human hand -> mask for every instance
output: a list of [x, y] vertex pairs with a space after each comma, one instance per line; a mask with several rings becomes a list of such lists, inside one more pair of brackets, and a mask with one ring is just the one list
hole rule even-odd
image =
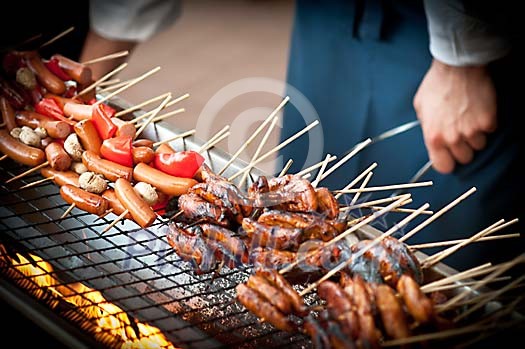
[[491, 78], [485, 66], [467, 67], [457, 67], [447, 65], [434, 59], [414, 98], [413, 104], [422, 128], [425, 144], [434, 168], [441, 173], [449, 173], [453, 171], [456, 163], [466, 164], [473, 160], [474, 152], [484, 148], [486, 144], [486, 134], [495, 131], [497, 125], [496, 110], [496, 92]]

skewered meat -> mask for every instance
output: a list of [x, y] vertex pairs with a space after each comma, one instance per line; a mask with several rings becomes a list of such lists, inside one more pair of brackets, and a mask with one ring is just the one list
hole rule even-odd
[[273, 285], [283, 292], [287, 296], [291, 303], [294, 313], [300, 316], [305, 316], [308, 312], [303, 300], [292, 286], [278, 271], [274, 270], [263, 269], [259, 269], [256, 271], [256, 275], [260, 276], [269, 281]]
[[318, 286], [317, 290], [319, 297], [327, 302], [327, 308], [332, 318], [339, 322], [342, 330], [348, 338], [355, 340], [359, 337], [360, 331], [360, 326], [359, 321], [352, 299], [348, 297], [344, 290], [337, 284], [331, 281], [324, 281]]
[[200, 221], [213, 223], [222, 226], [226, 227], [230, 225], [226, 211], [223, 209], [206, 201], [196, 194], [184, 194], [179, 197], [178, 202], [179, 207], [182, 211], [186, 219], [190, 221]]
[[324, 187], [320, 187], [315, 189], [318, 205], [317, 211], [325, 216], [329, 219], [334, 219], [338, 217], [339, 213], [339, 204], [332, 193], [328, 189]]
[[331, 348], [330, 340], [326, 331], [316, 319], [311, 316], [309, 316], [304, 319], [303, 329], [304, 327], [305, 332], [309, 335], [312, 340], [314, 349], [327, 349]]
[[336, 349], [355, 349], [356, 347], [354, 341], [350, 340], [345, 334], [342, 330], [340, 323], [332, 320], [328, 320], [326, 326], [329, 337], [331, 348]]
[[277, 328], [284, 331], [291, 332], [296, 331], [296, 325], [275, 307], [262, 297], [254, 290], [242, 283], [241, 283], [236, 286], [237, 299], [241, 303], [250, 311], [262, 320], [268, 322]]
[[375, 296], [377, 307], [381, 316], [382, 322], [387, 335], [395, 339], [404, 338], [408, 337], [410, 333], [405, 312], [404, 311], [400, 302], [396, 296], [393, 289], [387, 285], [383, 284], [377, 286], [375, 289]]
[[241, 224], [243, 218], [240, 204], [246, 201], [240, 192], [232, 183], [225, 181], [210, 181], [212, 182], [199, 183], [193, 186], [189, 191], [189, 193], [193, 193], [201, 197], [205, 200], [214, 205], [220, 207], [225, 208], [229, 215], [231, 220]]
[[200, 236], [192, 234], [182, 228], [175, 223], [170, 223], [168, 227], [167, 234], [168, 243], [172, 246], [180, 258], [191, 263], [196, 270], [197, 273], [205, 273], [213, 271], [217, 267], [217, 262], [214, 251], [209, 246]]
[[302, 230], [295, 228], [286, 228], [279, 226], [273, 226], [258, 222], [248, 218], [244, 218], [242, 222], [242, 226], [245, 233], [252, 240], [252, 248], [259, 246], [263, 247], [267, 246], [276, 249], [295, 249], [299, 246]]
[[290, 251], [276, 250], [268, 248], [257, 247], [250, 250], [250, 262], [257, 268], [263, 268], [280, 269], [292, 263], [296, 260], [297, 256], [295, 252]]
[[247, 248], [243, 241], [237, 237], [233, 237], [233, 232], [226, 228], [211, 224], [204, 223], [196, 226], [194, 228], [201, 233], [205, 240], [212, 240], [217, 242], [221, 248], [223, 254], [234, 261], [238, 265], [242, 265], [248, 263], [248, 253]]
[[283, 291], [278, 288], [274, 286], [265, 278], [259, 275], [251, 275], [248, 279], [246, 285], [251, 288], [257, 291], [260, 295], [266, 299], [274, 306], [280, 311], [284, 314], [289, 315], [292, 311], [292, 306], [290, 301], [287, 296]]
[[401, 295], [410, 314], [415, 320], [421, 324], [426, 324], [433, 320], [434, 316], [434, 310], [432, 302], [421, 290], [417, 282], [411, 277], [407, 275], [401, 275], [397, 284], [397, 290]]
[[393, 255], [402, 270], [404, 275], [408, 275], [412, 276], [417, 283], [420, 284], [423, 282], [423, 274], [418, 260], [412, 252], [407, 246], [407, 245], [401, 242], [397, 239], [392, 237], [387, 237], [380, 242], [386, 248], [389, 253]]
[[317, 210], [318, 204], [315, 190], [309, 181], [298, 176], [289, 174], [281, 177], [276, 177], [272, 178], [268, 181], [271, 192], [275, 192], [287, 199], [282, 203], [277, 206], [279, 209], [297, 212], [313, 212]]

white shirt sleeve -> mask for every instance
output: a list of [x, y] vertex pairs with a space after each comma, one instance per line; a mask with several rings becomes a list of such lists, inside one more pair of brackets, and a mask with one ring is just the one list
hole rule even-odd
[[425, 9], [430, 39], [430, 51], [433, 57], [446, 64], [454, 66], [482, 65], [503, 57], [510, 51], [510, 41], [502, 33], [498, 27], [466, 12], [462, 1], [456, 0], [424, 0]]
[[179, 0], [90, 0], [90, 21], [91, 29], [101, 36], [108, 39], [127, 41], [145, 41], [161, 31], [174, 24], [181, 11], [181, 4]]

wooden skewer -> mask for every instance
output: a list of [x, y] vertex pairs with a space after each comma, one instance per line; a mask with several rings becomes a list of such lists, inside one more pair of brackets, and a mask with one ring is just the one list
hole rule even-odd
[[105, 229], [100, 233], [103, 234], [109, 230], [114, 226], [121, 220], [130, 212], [128, 211], [130, 210], [126, 209], [107, 226], [106, 225]]
[[49, 40], [41, 45], [40, 44], [40, 49], [46, 46], [47, 46], [73, 31], [75, 28], [76, 27], [72, 26]]
[[38, 180], [31, 183], [29, 183], [19, 188], [20, 189], [24, 189], [38, 185], [47, 181], [54, 180], [54, 176], [50, 176], [43, 179]]
[[150, 116], [140, 127], [137, 131], [133, 139], [135, 140], [144, 130], [151, 122], [156, 115], [161, 111], [171, 98], [171, 94], [169, 94], [154, 111]]
[[[189, 97], [189, 94], [184, 94], [186, 95], [181, 96], [176, 99], [171, 101], [165, 105], [163, 109], [170, 107], [188, 97]], [[134, 119], [129, 122], [137, 122], [144, 119], [149, 117], [154, 110], [150, 111], [149, 111], [142, 115], [137, 117]], [[184, 108], [182, 108], [178, 110], [184, 110]], [[168, 114], [164, 114], [164, 118], [166, 115]], [[157, 117], [160, 118], [161, 116]]]
[[49, 161], [45, 161], [45, 162], [26, 171], [14, 177], [13, 177], [5, 182], [6, 184], [19, 179], [40, 169], [49, 165]]
[[321, 166], [314, 181], [311, 182], [312, 186], [315, 188], [316, 188], [322, 177], [322, 176], [324, 173], [328, 164], [330, 157], [331, 159], [331, 154], [328, 153], [325, 158], [321, 163]]
[[300, 256], [292, 263], [280, 270], [279, 273], [283, 274], [291, 270], [300, 263], [304, 261], [308, 257], [322, 249], [330, 246], [357, 230], [386, 213], [391, 209], [400, 206], [409, 196], [409, 194], [403, 194], [399, 199], [383, 209], [383, 210], [378, 211], [368, 217], [355, 225], [352, 226], [339, 235], [335, 237], [326, 243], [320, 248], [316, 250], [311, 253], [305, 253], [304, 256]]
[[130, 79], [122, 81], [112, 84], [105, 86], [104, 87], [104, 88], [99, 89], [98, 92], [101, 93], [101, 94], [110, 92], [127, 85], [137, 80], [137, 78], [133, 78], [131, 79]]
[[38, 33], [14, 45], [14, 47], [16, 47], [18, 48], [36, 40], [42, 37], [43, 35], [42, 33]]
[[308, 173], [302, 176], [303, 179], [307, 179], [311, 177], [313, 175], [310, 173]]
[[422, 292], [431, 292], [430, 290], [435, 287], [438, 287], [449, 283], [453, 283], [463, 279], [469, 278], [490, 272], [492, 264], [491, 263], [488, 263], [475, 267], [469, 269], [449, 276], [435, 281], [422, 286], [421, 287]]
[[103, 56], [96, 58], [83, 62], [82, 63], [82, 64], [87, 65], [118, 58], [128, 56], [130, 51], [126, 50], [125, 51], [121, 51]]
[[207, 143], [205, 147], [204, 147], [197, 152], [201, 153], [204, 152], [210, 149], [220, 142], [224, 139], [228, 137], [230, 134], [230, 132], [228, 131], [212, 141]]
[[400, 242], [404, 242], [411, 237], [441, 216], [455, 206], [472, 194], [476, 191], [476, 187], [472, 187], [472, 188], [450, 203], [434, 214], [417, 226], [412, 230], [399, 239]]
[[166, 98], [169, 94], [169, 92], [163, 94], [149, 99], [141, 103], [135, 105], [131, 107], [120, 111], [116, 113], [115, 113], [114, 117], [119, 117], [137, 110], [140, 109], [145, 106]]
[[457, 322], [464, 318], [494, 299], [502, 294], [507, 291], [515, 287], [521, 283], [525, 279], [525, 275], [521, 276], [504, 287], [498, 290], [491, 296], [486, 299], [482, 302], [478, 302], [473, 306], [460, 314], [453, 319], [454, 322]]
[[[341, 191], [348, 190], [354, 186], [356, 184], [370, 172], [377, 167], [377, 163], [373, 163], [366, 169], [354, 179], [347, 185]], [[344, 194], [341, 193], [339, 193], [335, 195], [335, 198], [338, 199]]]
[[8, 158], [8, 155], [5, 154], [0, 157], [0, 161], [4, 160], [4, 159]]
[[158, 66], [140, 76], [136, 78], [128, 84], [107, 95], [101, 99], [94, 103], [94, 105], [97, 105], [106, 101], [118, 94], [129, 88], [142, 81], [153, 74], [157, 72], [162, 68]]
[[[323, 159], [323, 160], [296, 173], [295, 175], [297, 176], [301, 176], [304, 178], [305, 175], [318, 168], [323, 166], [323, 164], [325, 161], [325, 159]], [[328, 162], [335, 161], [333, 160], [337, 159], [337, 156], [334, 155], [329, 158]]]
[[106, 74], [102, 77], [84, 89], [77, 94], [77, 98], [78, 97], [94, 89], [108, 79], [122, 70], [128, 65], [127, 63], [123, 63], [111, 71]]
[[235, 160], [248, 146], [257, 136], [263, 130], [267, 123], [269, 123], [285, 105], [289, 101], [290, 97], [286, 96], [281, 102], [259, 126], [254, 132], [239, 148], [231, 157], [227, 163], [224, 166], [218, 173], [218, 175], [222, 175], [224, 172]]
[[[373, 175], [373, 172], [369, 172], [363, 181], [360, 187], [361, 190], [364, 190], [366, 186], [370, 180]], [[360, 196], [361, 192], [362, 191], [360, 191], [356, 193], [352, 199], [350, 206], [352, 206], [356, 203]]]
[[311, 129], [319, 124], [319, 120], [315, 120], [315, 121], [311, 123], [300, 131], [290, 137], [260, 157], [252, 164], [247, 166], [239, 171], [228, 179], [230, 181], [234, 179], [246, 171], [247, 171], [254, 167], [258, 164], [263, 161], [271, 155], [276, 152], [283, 148], [290, 143]]
[[108, 80], [101, 82], [98, 86], [103, 88], [104, 87], [110, 86], [121, 82], [121, 79], [119, 78], [113, 78], [115, 79]]
[[292, 165], [293, 163], [293, 159], [289, 159], [279, 174], [278, 177], [281, 177], [285, 175]]
[[93, 222], [95, 222], [103, 218], [109, 214], [109, 213], [113, 212], [113, 208], [111, 208], [107, 210], [102, 214], [96, 218]]
[[[267, 141], [276, 124], [278, 120], [277, 116], [273, 118], [273, 119], [260, 142], [257, 148], [250, 161], [250, 165], [253, 164], [258, 157]], [[239, 182], [238, 186], [241, 187], [243, 186], [247, 178], [250, 173], [250, 170], [249, 170], [245, 172], [244, 173]]]
[[[151, 123], [155, 123], [176, 115], [183, 113], [186, 111], [185, 108], [180, 108], [176, 110], [171, 112], [170, 112], [154, 117], [151, 121]], [[141, 126], [142, 124], [143, 123], [135, 125], [137, 128]], [[133, 123], [136, 119], [132, 120], [131, 119], [130, 123]]]
[[[392, 212], [409, 213], [416, 211], [414, 210], [416, 209], [404, 208], [395, 208], [397, 209], [393, 209]], [[424, 210], [426, 211], [422, 211], [421, 214], [430, 215], [434, 214], [433, 213], [433, 211], [429, 210]], [[378, 210], [384, 208], [381, 206], [371, 206], [370, 209], [374, 210]]]
[[[392, 202], [402, 197], [402, 195], [398, 195], [398, 196], [391, 197], [379, 199], [354, 205], [355, 206], [349, 206], [341, 208], [343, 211], [356, 209], [358, 208], [367, 207], [379, 204], [387, 203]], [[402, 194], [405, 195], [407, 194]]]
[[165, 143], [169, 143], [173, 141], [178, 139], [187, 137], [188, 136], [193, 135], [196, 131], [197, 130], [194, 129], [190, 130], [180, 134], [168, 139], [161, 141], [153, 143], [153, 146], [154, 148], [160, 145]]
[[368, 138], [354, 147], [354, 148], [351, 152], [341, 159], [335, 164], [325, 172], [321, 178], [321, 180], [325, 179], [327, 177], [337, 169], [349, 160], [363, 149], [372, 142], [372, 138]]
[[509, 262], [503, 263], [497, 266], [493, 272], [483, 279], [480, 283], [473, 287], [465, 291], [458, 294], [449, 300], [445, 303], [439, 306], [438, 312], [443, 312], [449, 309], [469, 294], [471, 294], [491, 281], [516, 265], [525, 262], [525, 255], [520, 255]]
[[[461, 287], [471, 286], [476, 285], [481, 282], [482, 282], [482, 280], [479, 280], [475, 281], [465, 282], [459, 283], [449, 284], [434, 288], [430, 291], [427, 291], [426, 293], [439, 291], [443, 291]], [[503, 276], [505, 277], [500, 277], [493, 280], [492, 281], [492, 282], [496, 282], [505, 281], [512, 279], [512, 277], [508, 276]]]
[[[467, 240], [468, 239], [459, 239], [455, 240], [450, 240], [430, 243], [418, 244], [409, 246], [410, 249], [422, 249], [440, 247], [454, 245], [458, 244]], [[477, 239], [476, 242], [488, 241], [520, 237], [521, 233], [515, 233], [513, 234], [508, 234], [492, 236], [487, 236]]]
[[389, 185], [385, 186], [369, 187], [361, 189], [353, 189], [338, 191], [336, 192], [347, 193], [349, 194], [352, 193], [371, 192], [387, 190], [405, 189], [410, 188], [429, 186], [433, 185], [433, 181], [428, 181], [424, 182], [410, 183], [403, 184]]
[[206, 149], [208, 149], [209, 144], [213, 143], [214, 142], [229, 130], [230, 126], [228, 125], [225, 126], [215, 134], [206, 142], [196, 151], [200, 153]]
[[497, 231], [496, 228], [500, 228], [501, 229], [517, 222], [517, 219], [503, 224], [506, 220], [502, 219], [497, 222], [477, 233], [472, 236], [464, 241], [449, 248], [441, 252], [435, 254], [429, 257], [421, 263], [423, 268], [427, 268], [438, 263], [440, 261], [454, 253], [461, 248], [474, 241], [480, 238]]
[[310, 292], [316, 288], [324, 281], [328, 279], [347, 266], [354, 260], [359, 257], [378, 244], [387, 237], [391, 235], [407, 224], [417, 216], [418, 216], [420, 212], [424, 210], [430, 206], [427, 202], [418, 209], [410, 215], [404, 218], [401, 222], [397, 223], [387, 231], [374, 239], [372, 242], [365, 247], [354, 254], [344, 262], [339, 264], [328, 272], [322, 277], [315, 282], [311, 284], [306, 288], [298, 294], [302, 297]]
[[74, 203], [72, 203], [65, 212], [61, 215], [60, 219], [64, 219], [76, 206], [76, 204]]

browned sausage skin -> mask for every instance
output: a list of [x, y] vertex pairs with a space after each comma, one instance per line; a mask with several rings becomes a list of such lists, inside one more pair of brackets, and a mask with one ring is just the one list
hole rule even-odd
[[66, 184], [73, 185], [71, 186], [79, 187], [79, 175], [72, 171], [59, 171], [54, 169], [50, 167], [46, 167], [41, 169], [42, 176], [46, 178], [53, 177], [53, 182], [57, 184], [60, 188], [61, 187]]
[[108, 207], [108, 203], [106, 199], [99, 195], [91, 193], [77, 187], [73, 186], [69, 184], [66, 184], [60, 187], [60, 193], [62, 198], [69, 204], [75, 204], [76, 207], [82, 210], [92, 214], [101, 215], [106, 212]]
[[150, 163], [154, 160], [155, 154], [152, 148], [147, 147], [143, 146], [134, 146], [133, 148], [132, 146], [132, 151], [133, 163], [135, 164], [142, 163], [146, 163], [146, 164]]
[[38, 53], [33, 52], [28, 54], [26, 58], [26, 62], [28, 66], [35, 74], [37, 79], [48, 91], [58, 95], [62, 95], [65, 92], [66, 88], [65, 84], [62, 80], [47, 69]]
[[90, 151], [97, 155], [101, 154], [100, 153], [100, 148], [102, 144], [102, 141], [92, 121], [88, 119], [77, 122], [74, 127], [74, 130], [77, 135], [82, 146], [84, 150]]
[[106, 159], [103, 159], [99, 156], [91, 151], [87, 150], [82, 153], [82, 161], [88, 170], [102, 175], [107, 179], [114, 182], [119, 178], [123, 178], [129, 181], [133, 178], [133, 169], [129, 167], [118, 164]]
[[129, 181], [119, 177], [115, 182], [115, 193], [118, 199], [122, 204], [129, 211], [135, 222], [143, 228], [150, 226], [155, 220], [157, 216], [148, 204], [137, 194]]
[[140, 181], [148, 183], [164, 193], [171, 196], [179, 196], [188, 192], [188, 191], [193, 185], [197, 184], [197, 181], [193, 179], [171, 176], [144, 163], [138, 163], [133, 170], [133, 177], [136, 181]]
[[6, 129], [0, 129], [0, 152], [6, 155], [15, 161], [28, 166], [34, 167], [43, 163], [46, 159], [44, 151], [38, 148], [32, 147], [25, 144], [19, 141], [11, 136]]
[[70, 156], [66, 152], [61, 144], [57, 142], [52, 142], [46, 146], [45, 151], [46, 156], [47, 160], [52, 168], [59, 171], [64, 171], [68, 169], [71, 165], [72, 161]]
[[89, 84], [92, 80], [92, 73], [91, 68], [81, 63], [72, 60], [59, 54], [54, 54], [50, 59], [57, 59], [60, 67], [74, 80], [80, 84]]
[[2, 116], [2, 119], [6, 126], [7, 130], [11, 131], [13, 128], [17, 127], [17, 124], [15, 120], [15, 112], [13, 108], [6, 98], [2, 96], [0, 98], [0, 112]]
[[[111, 189], [108, 189], [102, 193], [102, 197], [103, 197], [107, 200], [110, 207], [116, 215], [121, 215], [126, 209], [119, 200], [116, 195], [113, 189], [109, 188]], [[131, 213], [130, 215], [129, 212], [123, 217], [127, 219], [132, 219]]]
[[16, 121], [18, 125], [23, 126], [27, 126], [33, 128], [39, 127], [43, 127], [46, 131], [49, 136], [53, 138], [65, 138], [72, 132], [72, 128], [67, 122], [63, 121], [55, 120], [51, 118], [41, 114], [35, 112], [29, 111], [17, 111], [15, 114]]

